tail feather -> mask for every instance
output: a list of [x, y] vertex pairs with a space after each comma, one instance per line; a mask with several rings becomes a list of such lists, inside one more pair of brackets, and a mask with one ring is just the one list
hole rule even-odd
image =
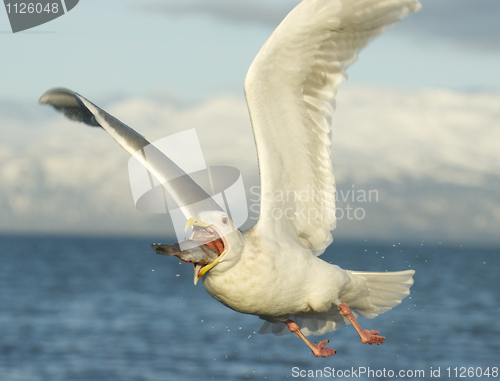
[[414, 284], [413, 277], [415, 270], [408, 270], [397, 272], [365, 272], [351, 271], [355, 285], [354, 288], [359, 290], [359, 282], [365, 283], [365, 292], [360, 295], [355, 295], [348, 290], [346, 294], [341, 296], [341, 300], [346, 302], [350, 308], [360, 315], [366, 318], [372, 318], [387, 311], [400, 303], [410, 292], [410, 287]]

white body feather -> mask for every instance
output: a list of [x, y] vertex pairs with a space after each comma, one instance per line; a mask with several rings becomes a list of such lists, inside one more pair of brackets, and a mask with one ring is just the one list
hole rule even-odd
[[[243, 233], [243, 248], [240, 256], [222, 261], [202, 278], [204, 286], [213, 297], [228, 307], [242, 313], [257, 315], [266, 321], [259, 332], [281, 335], [290, 333], [288, 327], [282, 323], [288, 319], [294, 320], [306, 336], [310, 334], [319, 335], [336, 329], [347, 322], [339, 313], [338, 305], [343, 302], [348, 304], [354, 312], [368, 318], [372, 318], [401, 303], [401, 300], [409, 294], [409, 289], [413, 283], [413, 270], [397, 272], [351, 272], [326, 262], [292, 240], [282, 236], [256, 234], [255, 230], [251, 229]], [[226, 237], [231, 243], [231, 236]]]

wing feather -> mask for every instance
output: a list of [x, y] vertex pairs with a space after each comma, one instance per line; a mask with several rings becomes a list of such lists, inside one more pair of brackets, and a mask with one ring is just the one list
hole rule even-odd
[[262, 234], [269, 232], [285, 234], [319, 255], [333, 241], [330, 231], [335, 228], [335, 185], [330, 155], [331, 133], [331, 119], [334, 109], [333, 104], [337, 88], [346, 78], [345, 70], [357, 60], [358, 52], [375, 37], [407, 15], [418, 10], [420, 6], [417, 0], [303, 0], [284, 20], [266, 42], [250, 67], [245, 80], [245, 91], [257, 146], [261, 179], [261, 201], [260, 218], [255, 227]]
[[128, 153], [136, 158], [163, 186], [179, 207], [187, 219], [198, 215], [201, 211], [212, 210], [223, 210], [212, 197], [187, 174], [169, 158], [141, 135], [79, 94], [67, 89], [58, 88], [47, 91], [38, 101], [43, 104], [49, 104], [72, 120], [84, 123], [94, 127], [100, 127], [107, 131]]

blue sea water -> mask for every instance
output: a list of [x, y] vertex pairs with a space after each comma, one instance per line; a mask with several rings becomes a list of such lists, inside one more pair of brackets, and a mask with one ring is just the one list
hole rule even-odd
[[317, 339], [327, 339], [338, 354], [326, 359], [313, 357], [301, 340], [292, 335], [278, 336], [257, 334], [261, 321], [256, 317], [236, 313], [211, 298], [200, 283], [194, 287], [192, 265], [180, 264], [177, 259], [154, 254], [147, 239], [103, 238], [11, 237], [0, 237], [0, 381], [72, 381], [231, 380], [266, 379], [270, 380], [303, 379], [303, 375], [320, 379], [331, 378], [332, 368], [337, 378], [380, 379], [401, 378], [402, 373], [412, 379], [448, 379], [457, 379], [463, 374], [469, 379], [494, 379], [494, 367], [500, 367], [500, 252], [499, 248], [445, 247], [420, 244], [334, 242], [322, 258], [348, 269], [372, 271], [415, 269], [416, 273], [411, 295], [400, 306], [372, 320], [360, 319], [363, 328], [380, 330], [387, 340], [382, 346], [362, 345], [352, 326], [345, 327]]

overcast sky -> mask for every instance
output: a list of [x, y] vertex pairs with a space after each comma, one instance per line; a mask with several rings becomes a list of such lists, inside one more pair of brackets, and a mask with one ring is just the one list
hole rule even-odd
[[[164, 234], [169, 219], [141, 214], [134, 209], [127, 178], [127, 155], [100, 131], [81, 128], [35, 102], [49, 88], [63, 86], [77, 91], [109, 110], [153, 140], [196, 126], [208, 164], [234, 165], [241, 169], [247, 186], [258, 185], [256, 157], [242, 89], [244, 75], [263, 42], [297, 1], [293, 0], [202, 0], [190, 1], [88, 0], [80, 2], [71, 12], [51, 22], [28, 31], [12, 34], [5, 11], [0, 10], [1, 83], [0, 90], [0, 232], [40, 232], [138, 234]], [[366, 220], [338, 222], [337, 237], [423, 238], [499, 242], [500, 215], [498, 189], [500, 170], [499, 139], [500, 49], [500, 2], [496, 0], [422, 0], [423, 9], [375, 41], [360, 54], [360, 60], [350, 69], [348, 82], [340, 87], [334, 129], [334, 167], [339, 187], [378, 188], [381, 200], [366, 206]]]

